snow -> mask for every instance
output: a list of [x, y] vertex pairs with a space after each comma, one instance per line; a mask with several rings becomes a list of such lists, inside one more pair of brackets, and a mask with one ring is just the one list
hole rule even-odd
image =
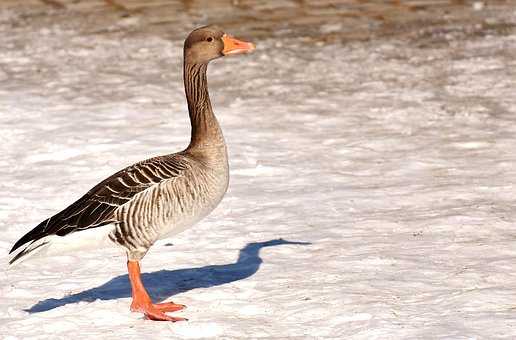
[[[60, 210], [105, 177], [137, 160], [180, 150], [189, 140], [189, 125], [181, 80], [182, 39], [189, 30], [210, 19], [225, 18], [221, 11], [203, 17], [197, 7], [170, 19], [181, 24], [152, 26], [142, 13], [127, 17], [95, 11], [100, 2], [77, 3], [67, 10], [49, 10], [42, 5], [5, 5], [0, 15], [0, 171], [3, 180], [0, 201], [0, 333], [4, 339], [173, 338], [200, 339], [207, 338], [488, 339], [516, 337], [515, 211], [516, 197], [516, 103], [515, 90], [516, 13], [503, 7], [467, 5], [485, 26], [460, 18], [441, 27], [430, 26], [365, 40], [338, 32], [350, 27], [330, 17], [326, 23], [307, 16], [277, 30], [263, 31], [266, 23], [229, 23], [228, 32], [256, 42], [255, 54], [218, 60], [209, 67], [210, 91], [214, 108], [223, 128], [230, 153], [231, 182], [229, 191], [217, 209], [194, 228], [155, 245], [143, 260], [143, 280], [154, 299], [186, 304], [188, 309], [174, 314], [190, 319], [184, 323], [151, 322], [129, 311], [130, 291], [123, 254], [115, 249], [72, 253], [28, 262], [7, 271], [7, 253], [16, 240], [43, 219]], [[285, 3], [286, 12], [295, 10], [295, 2], [279, 1], [256, 9], [268, 12]], [[302, 24], [311, 25], [309, 29], [296, 31]]]

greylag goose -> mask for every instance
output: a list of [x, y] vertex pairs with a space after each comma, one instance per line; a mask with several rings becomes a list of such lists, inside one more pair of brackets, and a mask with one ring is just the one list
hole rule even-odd
[[192, 31], [184, 42], [184, 84], [192, 130], [190, 143], [184, 151], [148, 159], [130, 166], [116, 173], [98, 184], [78, 200], [60, 212], [42, 222], [16, 242], [10, 252], [11, 256], [9, 263], [13, 265], [37, 253], [49, 255], [71, 249], [80, 248], [85, 245], [98, 246], [105, 242], [123, 247], [127, 255], [127, 265], [132, 291], [131, 311], [142, 312], [149, 320], [178, 321], [186, 319], [170, 316], [164, 313], [180, 310], [185, 306], [170, 302], [153, 304], [141, 280], [139, 263], [156, 240], [179, 233], [193, 225], [212, 211], [220, 202], [228, 187], [229, 173], [226, 147], [222, 132], [212, 109], [208, 92], [206, 72], [208, 63], [212, 60], [224, 56], [249, 52], [255, 49], [254, 44], [238, 40], [224, 33], [217, 26], [206, 26]]

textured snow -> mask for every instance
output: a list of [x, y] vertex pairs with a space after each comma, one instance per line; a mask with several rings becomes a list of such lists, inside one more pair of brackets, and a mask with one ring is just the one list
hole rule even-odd
[[[516, 31], [458, 35], [459, 29], [433, 35], [389, 36], [368, 41], [353, 40], [346, 42], [312, 39], [314, 33], [254, 34], [250, 26], [233, 26], [231, 32], [258, 43], [253, 55], [218, 60], [209, 66], [211, 99], [228, 143], [231, 172], [230, 190], [218, 208], [197, 226], [173, 238], [156, 243], [142, 263], [144, 281], [154, 299], [186, 304], [189, 308], [174, 315], [190, 318], [186, 323], [151, 322], [129, 311], [130, 291], [123, 254], [116, 249], [73, 253], [31, 261], [6, 271], [7, 253], [14, 242], [40, 221], [62, 209], [103, 178], [136, 161], [180, 150], [188, 143], [189, 127], [181, 76], [182, 38], [194, 25], [207, 23], [199, 18], [161, 34], [143, 29], [137, 34], [125, 34], [140, 23], [138, 17], [116, 18], [105, 34], [85, 30], [91, 17], [70, 11], [66, 26], [61, 21], [41, 25], [24, 18], [25, 8], [13, 6], [0, 13], [0, 172], [3, 178], [0, 199], [0, 337], [7, 339], [51, 339], [224, 338], [447, 339], [516, 338], [516, 227], [514, 223], [516, 199]], [[320, 34], [337, 33], [344, 25], [332, 21], [320, 26]], [[504, 19], [515, 22], [516, 13], [505, 12]]]

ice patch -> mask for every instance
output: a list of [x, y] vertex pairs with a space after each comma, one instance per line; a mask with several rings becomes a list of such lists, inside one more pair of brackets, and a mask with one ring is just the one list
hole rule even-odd
[[282, 168], [260, 165], [260, 164], [253, 168], [246, 168], [236, 169], [230, 173], [233, 175], [250, 176], [254, 177], [262, 175], [269, 176], [275, 175], [284, 174], [288, 173], [288, 170]]
[[367, 313], [356, 313], [358, 314], [350, 315], [341, 315], [334, 317], [336, 318], [331, 321], [336, 324], [351, 322], [362, 321], [366, 321], [372, 319], [372, 315], [371, 315]]
[[175, 324], [170, 327], [172, 329], [173, 333], [187, 339], [192, 339], [209, 338], [223, 335], [225, 329], [219, 325], [215, 323], [197, 322], [187, 322], [185, 323]]

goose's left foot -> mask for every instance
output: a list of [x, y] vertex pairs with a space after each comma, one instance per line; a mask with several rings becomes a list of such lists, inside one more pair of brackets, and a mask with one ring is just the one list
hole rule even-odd
[[167, 315], [163, 313], [159, 313], [147, 312], [149, 313], [145, 313], [146, 318], [150, 319], [148, 320], [159, 321], [169, 321], [173, 322], [184, 321], [188, 321], [188, 319], [179, 317], [172, 317]]

